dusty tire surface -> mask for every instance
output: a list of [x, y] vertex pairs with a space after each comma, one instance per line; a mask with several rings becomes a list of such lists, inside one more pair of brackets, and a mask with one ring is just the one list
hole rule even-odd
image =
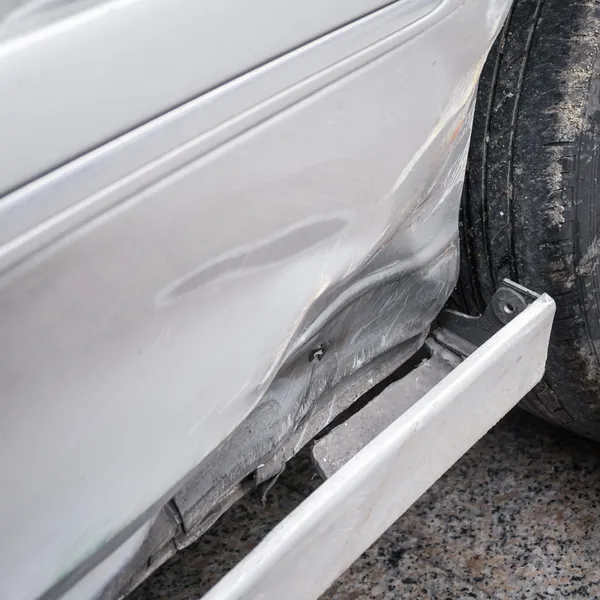
[[480, 84], [463, 203], [461, 225], [462, 259], [458, 294], [469, 311], [480, 312], [504, 277], [508, 277], [536, 291], [549, 293], [558, 304], [545, 378], [523, 402], [530, 411], [583, 435], [600, 440], [600, 238], [598, 232], [600, 216], [600, 4], [590, 0], [577, 2], [561, 0], [517, 0], [484, 68]]

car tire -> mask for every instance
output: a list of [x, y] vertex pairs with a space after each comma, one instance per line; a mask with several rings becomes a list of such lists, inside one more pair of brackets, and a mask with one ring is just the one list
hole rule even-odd
[[457, 294], [461, 303], [472, 313], [481, 311], [505, 276], [535, 291], [548, 293], [556, 300], [557, 308], [545, 378], [522, 403], [528, 410], [583, 435], [600, 440], [600, 26], [600, 5], [592, 0], [569, 2], [562, 0], [517, 0], [488, 58], [480, 81], [461, 217], [461, 274]]

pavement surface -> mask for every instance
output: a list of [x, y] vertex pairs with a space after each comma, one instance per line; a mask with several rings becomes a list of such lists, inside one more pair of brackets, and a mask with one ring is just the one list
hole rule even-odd
[[[406, 599], [492, 599], [600, 598], [600, 446], [551, 426], [516, 409], [477, 444], [403, 516], [322, 596], [321, 600]], [[279, 520], [321, 483], [305, 453], [294, 459], [272, 490], [264, 508], [255, 497], [248, 497], [236, 505], [197, 543], [175, 556], [137, 589], [127, 600], [197, 600], [229, 569], [247, 554]]]

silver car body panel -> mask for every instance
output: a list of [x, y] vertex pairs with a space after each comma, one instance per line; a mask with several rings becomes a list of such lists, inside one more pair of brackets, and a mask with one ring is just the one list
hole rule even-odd
[[[3, 223], [0, 233], [0, 266], [14, 262], [33, 249], [54, 239], [65, 231], [131, 196], [134, 192], [155, 182], [207, 153], [255, 125], [277, 114], [402, 43], [426, 27], [427, 23], [417, 22], [410, 30], [405, 27], [414, 20], [413, 13], [422, 14], [435, 0], [403, 0], [266, 64], [255, 70], [185, 104], [49, 174], [5, 197], [0, 207], [0, 217]], [[0, 188], [8, 186], [12, 171], [7, 168], [2, 174], [6, 181]], [[60, 117], [68, 123], [70, 110]], [[18, 112], [18, 103], [7, 114]]]
[[[476, 86], [482, 63], [508, 9], [508, 0], [400, 0], [279, 57], [289, 47], [286, 41], [274, 59], [190, 101], [191, 89], [164, 100], [176, 108], [0, 198], [0, 340], [2, 344], [0, 415], [0, 537], [0, 596], [16, 600], [58, 596], [71, 587], [70, 597], [90, 597], [127, 558], [160, 504], [170, 498], [192, 470], [202, 467], [247, 420], [269, 406], [283, 410], [283, 402], [268, 395], [292, 372], [299, 388], [311, 384], [311, 401], [390, 347], [423, 341], [429, 324], [450, 293], [457, 275], [457, 218]], [[71, 108], [72, 126], [50, 124], [61, 100], [53, 88], [46, 116], [25, 99], [2, 135], [22, 158], [22, 136], [30, 136], [31, 156], [13, 161], [4, 143], [0, 189], [7, 189], [61, 160], [115, 135], [117, 128], [102, 119], [98, 136], [88, 110], [93, 99], [81, 97]], [[321, 331], [335, 349], [312, 381], [299, 366]], [[270, 452], [299, 422], [283, 411], [276, 441], [252, 438], [252, 461]], [[36, 28], [0, 43], [0, 78], [16, 76], [6, 61], [15, 44], [35, 37]], [[124, 62], [135, 48], [136, 26], [131, 23], [127, 49], [115, 43], [113, 61]], [[73, 91], [80, 72], [65, 65], [61, 82]], [[129, 74], [143, 90], [153, 58], [147, 66]], [[243, 25], [254, 31], [267, 16], [259, 11]], [[56, 156], [36, 144], [38, 138], [56, 143]], [[210, 81], [225, 81], [234, 72], [223, 67]], [[378, 4], [354, 2], [346, 16]], [[47, 25], [51, 28], [77, 24], [70, 17]], [[159, 97], [167, 86], [162, 82], [146, 91]], [[90, 4], [94, 10], [120, 6], [120, 2]], [[121, 3], [152, 7], [160, 2]]]
[[[27, 4], [0, 23], [0, 109], [4, 117], [0, 123], [0, 139], [12, 141], [2, 146], [1, 161], [4, 171], [0, 193], [14, 187], [157, 116], [266, 62], [298, 47], [387, 4], [393, 0], [331, 0], [325, 4], [317, 0], [299, 2], [227, 0], [102, 0], [82, 1], [46, 0]], [[421, 0], [402, 12], [403, 20], [396, 23], [401, 27], [425, 14], [442, 0]], [[358, 44], [369, 43], [366, 36]]]

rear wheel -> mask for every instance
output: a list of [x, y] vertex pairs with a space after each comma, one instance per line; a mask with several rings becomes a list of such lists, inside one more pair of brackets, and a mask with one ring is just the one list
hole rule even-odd
[[490, 54], [481, 79], [464, 198], [461, 228], [462, 246], [462, 272], [458, 291], [464, 305], [473, 312], [482, 310], [503, 278], [508, 277], [532, 289], [547, 292], [556, 300], [557, 309], [545, 379], [523, 402], [529, 410], [579, 433], [600, 440], [600, 186], [600, 6], [592, 0], [573, 2], [561, 0], [516, 0], [505, 27]]

